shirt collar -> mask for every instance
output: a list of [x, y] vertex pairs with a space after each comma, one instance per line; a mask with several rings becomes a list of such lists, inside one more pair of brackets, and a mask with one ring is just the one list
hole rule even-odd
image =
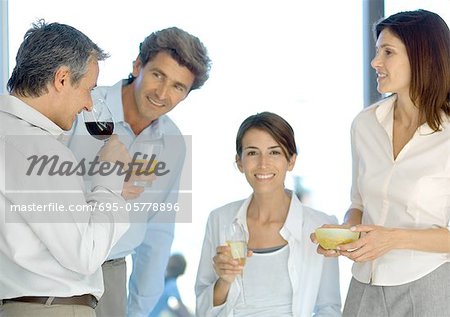
[[109, 105], [111, 113], [112, 113], [113, 117], [116, 122], [124, 122], [123, 104], [122, 99], [122, 86], [126, 84], [126, 79], [119, 81], [114, 85], [107, 88], [105, 99], [107, 105]]
[[376, 117], [378, 121], [387, 133], [389, 135], [390, 139], [392, 139], [393, 133], [393, 127], [394, 105], [397, 98], [396, 94], [391, 96], [387, 98], [385, 99], [384, 99], [377, 103], [377, 107], [375, 111]]
[[239, 209], [237, 213], [232, 222], [236, 221], [240, 224], [242, 224], [244, 228], [246, 233], [246, 238], [248, 242], [249, 235], [247, 223], [246, 219], [247, 213], [248, 208], [253, 196], [253, 194], [251, 194], [244, 202]]
[[[303, 214], [303, 208], [301, 203], [298, 198], [291, 190], [287, 190], [288, 194], [291, 196], [291, 200], [287, 216], [284, 224], [280, 231], [280, 235], [281, 234], [285, 240], [289, 240], [291, 236], [298, 241], [302, 240]], [[248, 241], [248, 236], [249, 236], [246, 218], [249, 205], [253, 196], [253, 194], [246, 199], [239, 209], [236, 215], [233, 220], [235, 220], [244, 226]]]
[[288, 241], [291, 236], [298, 241], [302, 240], [303, 226], [303, 208], [301, 203], [297, 196], [291, 191], [289, 191], [291, 196], [291, 201], [287, 217], [285, 223], [280, 232], [284, 239]]
[[[387, 98], [382, 100], [378, 103], [378, 107], [376, 109], [376, 116], [378, 120], [392, 140], [393, 132], [394, 108], [395, 102], [397, 99], [397, 95], [393, 94]], [[434, 132], [428, 124], [424, 122], [417, 130], [418, 135], [426, 135], [430, 134]], [[441, 121], [445, 124], [448, 120], [444, 113]]]
[[10, 95], [5, 95], [1, 96], [1, 105], [0, 111], [16, 116], [16, 117], [29, 123], [30, 125], [38, 127], [46, 131], [55, 137], [59, 137], [64, 134], [64, 130], [62, 129], [47, 117], [35, 109], [18, 98], [14, 96]]

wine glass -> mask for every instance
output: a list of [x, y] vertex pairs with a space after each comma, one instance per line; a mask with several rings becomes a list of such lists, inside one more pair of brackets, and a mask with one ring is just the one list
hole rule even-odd
[[[147, 138], [137, 141], [132, 147], [134, 154], [133, 158], [133, 162], [136, 167], [134, 170], [137, 176], [142, 175], [148, 176], [154, 172], [157, 164], [160, 159], [160, 155], [164, 147], [163, 139], [161, 135], [157, 138]], [[143, 178], [138, 178], [133, 181], [134, 186], [150, 187], [152, 184], [152, 180]]]
[[[228, 246], [229, 246], [231, 250], [231, 254], [232, 258], [238, 261], [239, 265], [244, 266], [246, 262], [247, 254], [247, 245], [246, 232], [243, 225], [241, 224], [235, 219], [232, 223], [226, 230], [226, 242]], [[241, 288], [242, 300], [245, 305], [245, 298], [243, 280], [243, 272], [240, 273], [242, 274], [238, 277]]]
[[102, 140], [106, 142], [110, 137], [114, 130], [114, 122], [110, 111], [104, 99], [99, 98], [99, 99], [94, 100], [92, 110], [90, 111], [83, 111], [83, 116], [86, 128], [90, 134], [98, 140]]

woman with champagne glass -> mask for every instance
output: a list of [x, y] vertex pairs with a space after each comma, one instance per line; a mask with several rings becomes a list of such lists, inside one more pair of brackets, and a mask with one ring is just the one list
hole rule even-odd
[[[247, 199], [231, 203], [212, 211], [208, 220], [196, 282], [197, 316], [222, 316], [226, 317], [249, 316], [296, 316], [340, 316], [339, 270], [337, 259], [325, 258], [316, 253], [314, 244], [309, 240], [309, 233], [323, 223], [337, 223], [336, 218], [303, 206], [293, 192], [285, 188], [284, 184], [286, 173], [294, 168], [297, 152], [293, 129], [282, 117], [270, 112], [263, 112], [251, 116], [244, 120], [239, 129], [236, 140], [236, 162], [239, 169], [244, 174], [254, 192]], [[240, 265], [238, 259], [232, 259], [230, 246], [225, 246], [226, 232], [233, 223], [240, 223], [244, 229], [248, 250], [248, 258], [245, 265]]]

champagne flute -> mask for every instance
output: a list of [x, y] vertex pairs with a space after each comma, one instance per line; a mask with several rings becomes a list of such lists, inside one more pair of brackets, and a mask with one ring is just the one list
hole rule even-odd
[[[229, 227], [227, 231], [226, 240], [227, 245], [231, 248], [231, 254], [232, 258], [238, 261], [240, 266], [244, 266], [246, 262], [247, 254], [247, 244], [246, 233], [243, 225], [241, 224], [235, 219]], [[243, 272], [240, 273], [242, 274], [238, 277], [241, 288], [242, 300], [245, 306], [245, 297], [243, 281]]]
[[99, 98], [99, 99], [94, 100], [93, 106], [91, 111], [83, 111], [83, 116], [86, 128], [91, 135], [95, 138], [99, 140], [107, 141], [113, 133], [114, 129], [114, 122], [110, 111], [104, 99]]

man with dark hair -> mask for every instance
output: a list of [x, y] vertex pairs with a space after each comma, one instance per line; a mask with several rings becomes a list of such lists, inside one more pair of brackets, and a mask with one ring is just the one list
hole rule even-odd
[[[86, 193], [81, 175], [68, 172], [67, 167], [78, 164], [70, 150], [63, 143], [64, 131], [70, 129], [78, 113], [92, 108], [91, 90], [95, 87], [99, 71], [98, 62], [108, 56], [85, 35], [73, 27], [57, 23], [48, 24], [41, 20], [33, 25], [27, 32], [17, 54], [16, 65], [8, 82], [9, 95], [0, 96], [0, 220], [0, 316], [95, 316], [94, 308], [103, 291], [101, 265], [107, 257], [112, 247], [129, 227], [127, 213], [97, 208], [100, 203], [107, 203], [120, 208], [126, 204], [120, 193], [125, 176], [113, 175], [93, 178], [92, 189]], [[102, 163], [121, 163], [124, 167], [130, 160], [128, 151], [114, 135], [104, 146], [98, 154]], [[43, 165], [39, 173], [30, 172], [30, 161], [32, 157], [42, 158], [49, 157], [52, 164]]]
[[[103, 267], [105, 286], [105, 293], [98, 305], [96, 311], [98, 317], [122, 316], [147, 317], [156, 304], [164, 288], [164, 275], [173, 239], [175, 215], [170, 209], [186, 196], [178, 190], [183, 190], [180, 178], [186, 155], [186, 141], [176, 125], [167, 114], [189, 95], [191, 91], [200, 88], [208, 78], [211, 63], [204, 45], [198, 38], [177, 27], [172, 27], [151, 33], [141, 44], [129, 78], [122, 80], [110, 87], [98, 87], [93, 92], [93, 98], [105, 100], [113, 115], [115, 122], [115, 132], [128, 147], [132, 155], [145, 153], [149, 158], [154, 155], [157, 161], [163, 163], [169, 172], [160, 176], [155, 174], [151, 186], [137, 183], [125, 183], [123, 195], [129, 199], [129, 205], [140, 211], [131, 213], [133, 219], [129, 230], [115, 246]], [[125, 256], [132, 254], [133, 265], [129, 283], [128, 304], [126, 290], [126, 267]], [[73, 142], [69, 145], [75, 153], [82, 153], [86, 144]], [[77, 135], [88, 134], [83, 124], [78, 124], [73, 133]]]

